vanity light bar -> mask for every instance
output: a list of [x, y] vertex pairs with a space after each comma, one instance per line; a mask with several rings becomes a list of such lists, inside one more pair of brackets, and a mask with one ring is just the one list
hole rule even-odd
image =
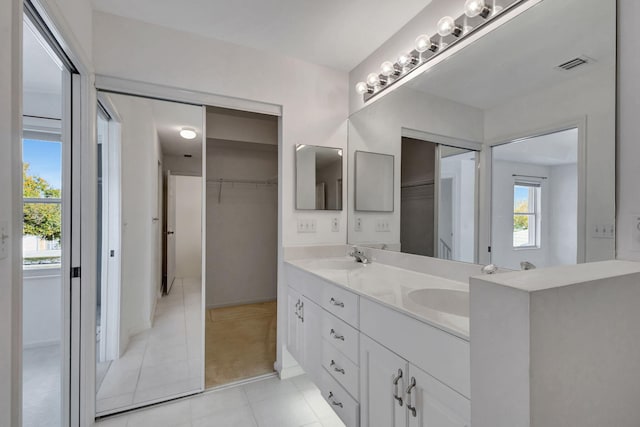
[[532, 0], [465, 0], [465, 12], [456, 19], [448, 16], [441, 18], [437, 25], [438, 33], [432, 36], [424, 34], [418, 36], [415, 41], [415, 46], [413, 50], [399, 55], [395, 62], [385, 61], [378, 73], [371, 73], [367, 76], [366, 81], [359, 82], [355, 85], [355, 89], [358, 94], [362, 95], [365, 102], [374, 97], [405, 77], [420, 66], [430, 61], [454, 45], [490, 22], [498, 16], [519, 5]]

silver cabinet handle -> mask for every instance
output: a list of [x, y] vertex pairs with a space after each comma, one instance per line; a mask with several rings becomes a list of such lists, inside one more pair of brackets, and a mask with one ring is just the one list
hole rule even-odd
[[337, 407], [343, 408], [343, 404], [342, 403], [335, 400], [332, 392], [329, 392], [328, 399], [330, 403], [334, 406], [339, 406]]
[[330, 367], [336, 372], [338, 372], [344, 375], [345, 374], [345, 370], [343, 368], [339, 368], [334, 360], [331, 360]]
[[417, 412], [416, 407], [411, 405], [411, 400], [412, 402], [411, 395], [412, 391], [416, 386], [416, 382], [415, 377], [412, 377], [409, 385], [406, 391], [407, 395], [407, 402], [406, 406], [408, 411], [411, 412], [412, 416], [415, 417], [417, 416]]
[[403, 376], [403, 373], [401, 369], [398, 369], [398, 371], [397, 375], [393, 378], [394, 392], [393, 397], [398, 403], [401, 408], [403, 405], [403, 400], [401, 396], [398, 396], [398, 388], [399, 390], [398, 384], [400, 380]]
[[300, 307], [300, 319], [304, 324], [304, 302], [301, 302]]
[[299, 299], [298, 300], [296, 304], [296, 307], [295, 314], [299, 320], [300, 318], [300, 313], [301, 303]]
[[334, 331], [336, 330], [332, 329], [330, 331], [330, 335], [335, 339], [344, 341], [345, 339], [343, 335], [339, 335]]
[[332, 297], [330, 300], [330, 302], [331, 304], [339, 307], [344, 308], [344, 303], [339, 301]]

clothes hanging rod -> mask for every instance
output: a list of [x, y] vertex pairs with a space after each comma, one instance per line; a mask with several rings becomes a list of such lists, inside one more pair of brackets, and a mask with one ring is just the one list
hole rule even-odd
[[273, 185], [277, 184], [277, 181], [269, 180], [260, 180], [238, 179], [234, 179], [218, 178], [216, 179], [207, 179], [207, 183], [239, 183], [254, 184], [269, 185]]
[[512, 174], [513, 177], [531, 178], [540, 179], [547, 179], [547, 177], [541, 176], [534, 176], [526, 175]]

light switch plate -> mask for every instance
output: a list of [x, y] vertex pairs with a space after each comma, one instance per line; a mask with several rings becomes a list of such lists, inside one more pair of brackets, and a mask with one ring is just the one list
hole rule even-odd
[[4, 220], [0, 222], [0, 259], [5, 259], [8, 257], [9, 247], [9, 240], [10, 238], [8, 221]]
[[300, 233], [316, 233], [316, 220], [314, 219], [306, 219], [300, 218], [298, 219], [297, 228], [297, 232]]
[[332, 232], [339, 232], [340, 226], [338, 217], [334, 217], [333, 219], [332, 217], [331, 228]]
[[357, 232], [361, 232], [362, 230], [362, 218], [358, 217], [356, 219], [355, 217], [354, 231]]
[[631, 250], [636, 251], [640, 251], [640, 214], [633, 214], [631, 218], [631, 224], [632, 228], [631, 235]]

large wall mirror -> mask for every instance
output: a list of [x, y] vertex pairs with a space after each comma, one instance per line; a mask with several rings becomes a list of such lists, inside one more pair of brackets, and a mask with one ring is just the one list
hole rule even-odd
[[299, 144], [296, 147], [296, 210], [343, 210], [343, 149]]
[[[525, 11], [394, 90], [377, 96], [349, 118], [349, 163], [353, 166], [356, 151], [383, 153], [395, 157], [393, 212], [359, 212], [349, 196], [348, 243], [375, 246], [409, 253], [468, 262], [489, 263], [512, 269], [543, 267], [615, 258], [615, 96], [616, 74], [616, 3], [593, 0], [546, 0]], [[356, 179], [350, 166], [348, 187], [352, 192]]]
[[98, 250], [96, 357], [96, 411], [99, 416], [147, 405], [202, 390], [204, 385], [203, 284], [203, 220], [205, 177], [203, 171], [203, 107], [119, 94], [99, 92], [98, 139]]

